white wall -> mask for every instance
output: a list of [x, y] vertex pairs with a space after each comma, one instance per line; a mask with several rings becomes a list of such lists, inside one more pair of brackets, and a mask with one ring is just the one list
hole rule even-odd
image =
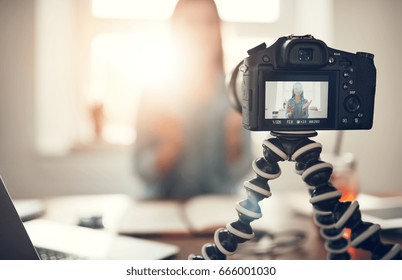
[[34, 1], [8, 0], [2, 0], [0, 3], [0, 174], [3, 178], [10, 186], [10, 192], [15, 193], [16, 188], [22, 190], [32, 179], [32, 175], [31, 168], [33, 164], [31, 155], [33, 150], [34, 124], [34, 68]]
[[377, 70], [377, 81], [374, 122], [373, 129], [369, 131], [354, 131], [345, 133], [343, 150], [355, 153], [359, 161], [359, 172], [362, 190], [367, 191], [402, 190], [402, 173], [400, 169], [402, 156], [402, 143], [401, 102], [399, 101], [401, 97], [402, 59], [401, 53], [402, 39], [401, 33], [402, 21], [401, 13], [402, 9], [402, 0], [360, 0], [356, 1], [336, 0], [334, 4], [334, 47], [354, 52], [359, 51], [365, 51], [375, 54], [374, 60]]
[[72, 142], [76, 136], [74, 123], [78, 122], [77, 115], [77, 111], [74, 107], [77, 94], [77, 74], [75, 70], [77, 57], [76, 54], [76, 13], [74, 1], [36, 0], [35, 19], [35, 98], [42, 102], [35, 102], [35, 143], [36, 149], [39, 153], [44, 154], [61, 155], [66, 154], [70, 151]]
[[[0, 150], [0, 174], [6, 183], [13, 198], [40, 197], [55, 195], [87, 193], [123, 193], [132, 194], [138, 191], [132, 170], [131, 153], [129, 149], [110, 147], [104, 150], [97, 147], [80, 152], [74, 152], [65, 156], [46, 157], [39, 155], [45, 148], [46, 152], [67, 150], [69, 143], [64, 142], [73, 132], [69, 125], [75, 119], [72, 115], [70, 120], [62, 117], [66, 111], [71, 110], [71, 98], [75, 93], [72, 53], [73, 11], [75, 1], [30, 0], [0, 0]], [[38, 95], [48, 100], [59, 99], [57, 108], [48, 108], [46, 104], [36, 102]], [[38, 130], [36, 124], [40, 124], [47, 130]]]

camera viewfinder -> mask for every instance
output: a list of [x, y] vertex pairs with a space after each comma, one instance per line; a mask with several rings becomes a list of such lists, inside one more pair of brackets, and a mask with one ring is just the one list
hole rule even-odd
[[298, 57], [299, 61], [311, 61], [313, 58], [313, 49], [311, 48], [300, 48], [298, 52]]

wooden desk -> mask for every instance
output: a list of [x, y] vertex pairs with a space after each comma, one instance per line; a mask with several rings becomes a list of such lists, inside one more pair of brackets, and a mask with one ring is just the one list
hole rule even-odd
[[[324, 239], [319, 235], [319, 230], [312, 220], [311, 216], [296, 214], [286, 207], [281, 203], [272, 200], [273, 208], [267, 212], [263, 212], [264, 216], [257, 222], [266, 224], [269, 231], [279, 233], [290, 225], [294, 229], [303, 231], [307, 237], [299, 248], [279, 255], [247, 255], [235, 254], [228, 259], [274, 259], [297, 260], [321, 260], [327, 258], [327, 253], [324, 246]], [[116, 195], [98, 195], [93, 196], [83, 196], [59, 198], [45, 199], [46, 211], [44, 218], [62, 222], [76, 224], [80, 215], [84, 214], [102, 212], [106, 207], [108, 210], [108, 220], [118, 220], [117, 218], [124, 209], [123, 205], [126, 200], [126, 196]], [[174, 259], [186, 260], [190, 254], [199, 255], [204, 244], [213, 242], [213, 234], [201, 236], [193, 235], [173, 236], [151, 236], [141, 237], [152, 240], [177, 245], [180, 249], [180, 253], [172, 258]], [[370, 253], [352, 248], [350, 252], [353, 259], [371, 259]], [[384, 242], [400, 243], [402, 246], [402, 233], [400, 232], [394, 236], [388, 235], [384, 237]]]
[[[298, 259], [313, 260], [326, 259], [327, 254], [324, 247], [324, 240], [319, 235], [318, 230], [311, 220], [305, 217], [301, 216], [300, 219], [305, 219], [306, 225], [305, 231], [306, 237], [300, 248], [280, 255], [240, 255], [236, 254], [228, 258], [231, 259], [276, 259], [293, 260]], [[177, 237], [153, 237], [152, 240], [164, 242], [177, 245], [181, 248], [180, 252], [174, 259], [187, 259], [190, 254], [200, 255], [202, 246], [207, 243], [214, 243], [212, 234], [209, 236], [199, 236]], [[364, 256], [360, 256], [360, 258], [368, 258]]]
[[[318, 228], [313, 224], [312, 220], [302, 216], [299, 219], [305, 220], [306, 224], [305, 230], [306, 238], [300, 248], [278, 255], [272, 255], [268, 254], [262, 255], [241, 255], [235, 254], [227, 259], [266, 259], [289, 260], [323, 260], [327, 259], [327, 253], [324, 246], [325, 241], [319, 234]], [[179, 246], [181, 249], [178, 255], [173, 258], [175, 259], [183, 260], [187, 259], [190, 254], [200, 255], [201, 249], [204, 244], [213, 242], [213, 235], [208, 236], [169, 237], [152, 237], [149, 239], [172, 244]], [[369, 252], [352, 248], [350, 252], [353, 259], [370, 259], [371, 257]], [[398, 239], [390, 240], [387, 241], [398, 242], [402, 245], [402, 236]]]

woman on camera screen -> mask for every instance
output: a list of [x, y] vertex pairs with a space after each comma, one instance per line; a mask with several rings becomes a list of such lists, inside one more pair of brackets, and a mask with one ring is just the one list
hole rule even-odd
[[293, 85], [292, 93], [292, 97], [287, 101], [286, 114], [287, 118], [296, 119], [304, 118], [308, 118], [309, 114], [308, 110], [312, 100], [308, 101], [308, 100], [304, 98], [304, 93], [302, 83], [298, 82]]

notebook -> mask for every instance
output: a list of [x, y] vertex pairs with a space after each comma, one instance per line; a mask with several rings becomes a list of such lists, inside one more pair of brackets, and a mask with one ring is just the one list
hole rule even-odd
[[13, 203], [2, 178], [0, 176], [0, 259], [7, 260], [39, 260], [44, 258], [39, 257], [43, 250], [56, 252], [59, 254], [65, 254], [73, 256], [78, 259], [93, 259], [118, 260], [129, 259], [133, 260], [138, 259], [142, 260], [165, 259], [177, 254], [179, 250], [177, 246], [168, 244], [120, 235], [111, 232], [86, 228], [40, 219], [36, 219], [23, 223]]
[[242, 199], [235, 195], [225, 195], [213, 194], [211, 195], [201, 195], [190, 198], [184, 201], [170, 200], [156, 200], [132, 201], [126, 211], [122, 214], [118, 225], [116, 226], [119, 233], [139, 237], [151, 235], [152, 236], [160, 236], [210, 235], [214, 233], [218, 228], [223, 227], [228, 223], [238, 219], [237, 213], [235, 210], [236, 202]]

